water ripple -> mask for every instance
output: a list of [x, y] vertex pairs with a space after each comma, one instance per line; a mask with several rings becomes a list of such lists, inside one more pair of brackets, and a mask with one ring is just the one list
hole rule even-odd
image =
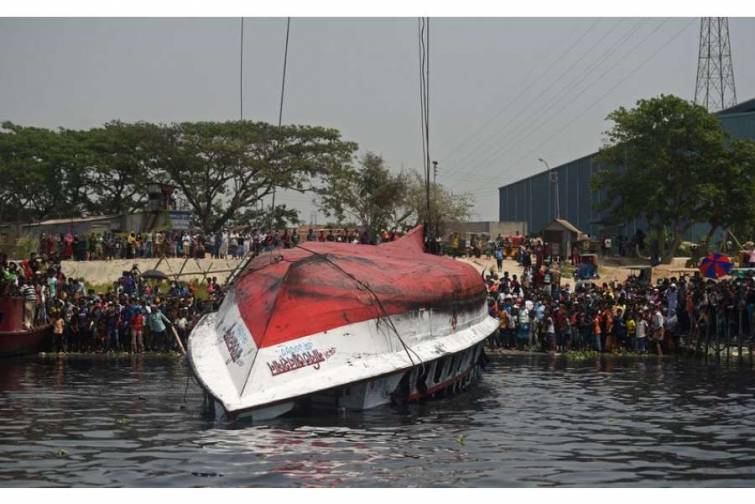
[[0, 374], [0, 486], [405, 486], [752, 486], [755, 482], [755, 385], [751, 368], [704, 366], [699, 362], [669, 359], [599, 359], [576, 363], [544, 356], [504, 356], [493, 360], [479, 385], [456, 397], [415, 405], [406, 413], [387, 408], [343, 416], [280, 419], [263, 426], [217, 426], [198, 417], [201, 391], [187, 379], [188, 368], [181, 360], [141, 356], [127, 359], [58, 360], [33, 358], [4, 361]]

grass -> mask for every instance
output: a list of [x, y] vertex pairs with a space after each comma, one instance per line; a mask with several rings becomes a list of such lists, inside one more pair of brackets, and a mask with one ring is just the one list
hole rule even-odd
[[566, 359], [574, 361], [589, 360], [597, 358], [601, 356], [601, 353], [593, 350], [588, 350], [584, 351], [573, 351], [562, 354]]
[[173, 351], [162, 352], [152, 351], [136, 354], [132, 354], [128, 352], [113, 352], [109, 353], [93, 352], [66, 352], [58, 353], [53, 351], [51, 352], [41, 352], [36, 355], [43, 359], [73, 359], [84, 358], [89, 359], [93, 358], [100, 359], [120, 359], [131, 358], [139, 356], [147, 359], [154, 358], [158, 358], [163, 359], [167, 357], [176, 358], [184, 357], [180, 353]]
[[[655, 353], [639, 353], [633, 352], [611, 353], [602, 353], [592, 350], [587, 350], [575, 351], [573, 350], [568, 352], [555, 354], [558, 357], [562, 357], [570, 361], [577, 361], [590, 360], [603, 357], [630, 357], [635, 358], [656, 357]], [[514, 353], [533, 353], [545, 355], [554, 355], [552, 352], [544, 352], [538, 347], [533, 346], [520, 350], [513, 350], [509, 349], [503, 350], [503, 353], [511, 352]], [[497, 349], [486, 349], [493, 354], [501, 351]]]
[[571, 277], [577, 269], [570, 263], [566, 262], [562, 264], [560, 268], [560, 272], [563, 278]]
[[[84, 285], [87, 292], [92, 291], [99, 295], [104, 294], [113, 290], [113, 287], [112, 283], [93, 284], [85, 280], [84, 281]], [[196, 299], [204, 301], [209, 299], [210, 297], [207, 290], [207, 284], [196, 280], [192, 280], [188, 283], [195, 286], [196, 292]], [[164, 281], [157, 284], [152, 283], [153, 289], [157, 286], [157, 290], [156, 295], [162, 297], [167, 297], [170, 290], [170, 283]]]

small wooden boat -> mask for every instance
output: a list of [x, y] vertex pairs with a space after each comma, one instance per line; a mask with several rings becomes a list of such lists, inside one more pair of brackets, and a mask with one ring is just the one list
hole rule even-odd
[[45, 324], [26, 329], [23, 324], [23, 317], [24, 301], [23, 297], [6, 296], [0, 298], [0, 357], [36, 353], [42, 349], [51, 331], [52, 324]]
[[231, 286], [218, 312], [207, 314], [190, 334], [188, 356], [194, 373], [218, 415], [232, 419], [241, 416], [259, 420], [275, 417], [297, 408], [324, 407], [357, 411], [393, 402], [403, 403], [467, 387], [478, 373], [484, 341], [498, 327], [498, 321], [488, 315], [486, 287], [476, 269], [456, 260], [425, 253], [421, 225], [399, 240], [374, 246], [332, 242], [305, 242], [294, 248], [263, 253], [248, 264]]

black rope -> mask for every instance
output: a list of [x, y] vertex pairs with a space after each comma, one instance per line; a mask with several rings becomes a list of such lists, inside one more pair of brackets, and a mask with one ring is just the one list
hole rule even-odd
[[[286, 35], [284, 52], [283, 71], [281, 87], [278, 123], [278, 127], [280, 128], [282, 121], [282, 115], [284, 100], [286, 76], [289, 40], [290, 28], [290, 16], [287, 19]], [[269, 229], [272, 232], [274, 224], [274, 220], [276, 191], [276, 187], [273, 183], [272, 192], [271, 213]]]
[[359, 286], [371, 294], [377, 303], [379, 308], [383, 313], [388, 324], [402, 345], [413, 366], [416, 365], [411, 355], [412, 352], [420, 362], [424, 373], [424, 362], [417, 352], [410, 348], [403, 339], [394, 324], [390, 315], [375, 292], [364, 282], [360, 280], [355, 276], [345, 270], [324, 254], [315, 251], [297, 244], [297, 248], [300, 248], [324, 260], [351, 279]]
[[192, 375], [189, 373], [187, 376], [185, 388], [182, 402], [185, 403], [186, 403], [186, 399], [189, 383], [190, 379]]
[[244, 19], [242, 16], [241, 21], [241, 25], [240, 48], [240, 88], [239, 86], [240, 94], [240, 120], [244, 121], [243, 120], [243, 64], [244, 42]]

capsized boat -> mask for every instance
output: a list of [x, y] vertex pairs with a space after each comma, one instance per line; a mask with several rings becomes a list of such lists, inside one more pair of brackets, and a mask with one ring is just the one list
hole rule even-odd
[[284, 414], [297, 407], [329, 407], [357, 411], [393, 402], [403, 403], [467, 386], [479, 372], [484, 340], [497, 329], [498, 322], [488, 315], [485, 284], [475, 269], [466, 263], [425, 253], [421, 225], [400, 239], [375, 246], [332, 242], [305, 242], [294, 248], [263, 253], [250, 262], [231, 285], [218, 311], [203, 316], [189, 337], [188, 360], [216, 413], [230, 419], [249, 416], [254, 420], [264, 420]]

